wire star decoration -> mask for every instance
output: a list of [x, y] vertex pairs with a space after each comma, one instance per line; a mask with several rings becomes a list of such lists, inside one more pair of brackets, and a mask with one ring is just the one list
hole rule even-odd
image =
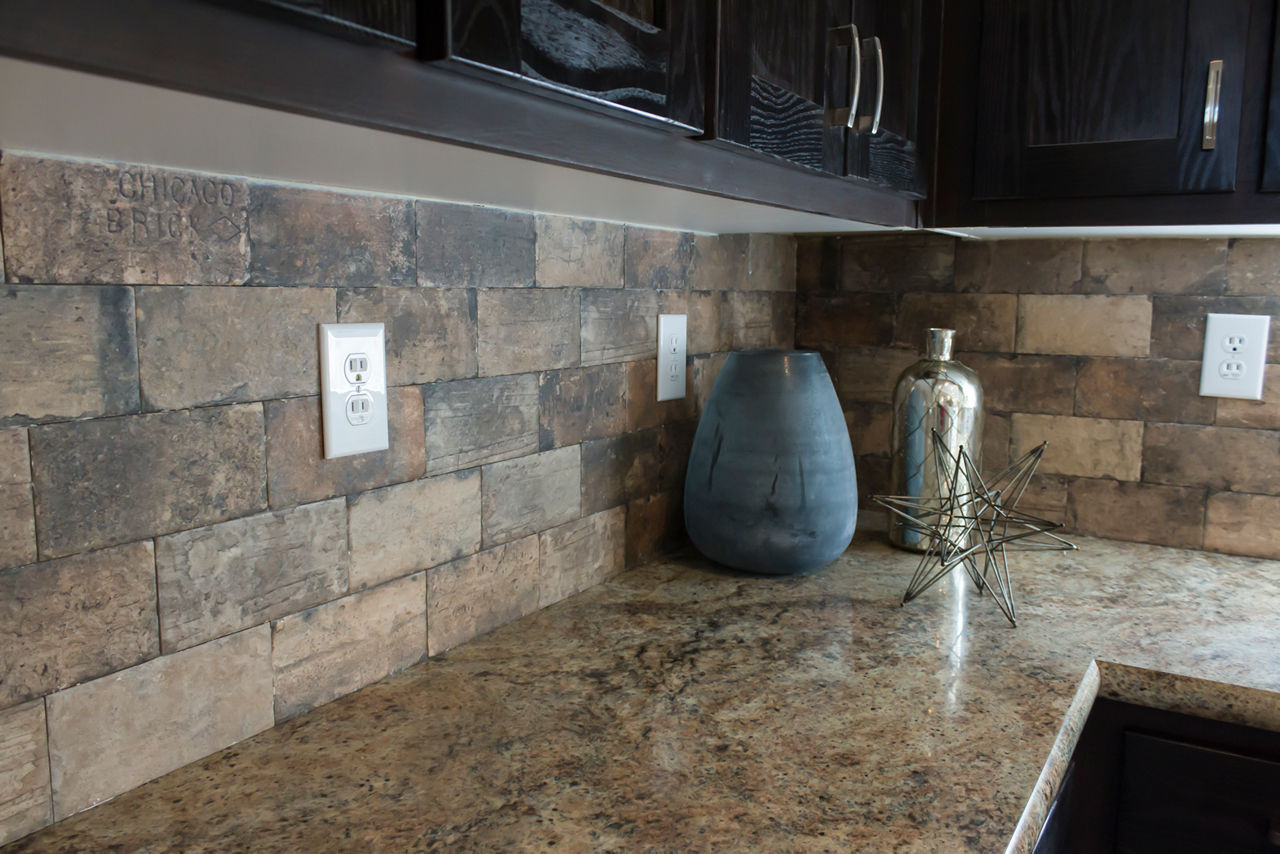
[[1007, 552], [1013, 550], [1076, 550], [1076, 545], [1051, 532], [1063, 526], [1016, 509], [1048, 445], [1043, 441], [987, 483], [962, 445], [953, 455], [936, 429], [933, 433], [933, 453], [941, 497], [875, 496], [873, 500], [904, 521], [910, 528], [929, 537], [929, 543], [900, 603], [904, 606], [958, 567], [963, 568], [980, 592], [987, 592], [1013, 626], [1017, 625], [1016, 608], [1009, 574]]

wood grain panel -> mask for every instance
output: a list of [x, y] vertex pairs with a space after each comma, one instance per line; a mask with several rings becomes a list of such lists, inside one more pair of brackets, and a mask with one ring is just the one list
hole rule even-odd
[[823, 168], [824, 130], [824, 111], [821, 106], [759, 78], [752, 77], [750, 91], [750, 117], [748, 145], [758, 151], [779, 156], [800, 164], [818, 169]]
[[1095, 0], [1059, 0], [1027, 6], [1027, 38], [1029, 44], [1026, 101], [1029, 126], [1027, 144], [1042, 145], [1174, 138], [1178, 134], [1183, 55], [1185, 50], [1187, 0], [1131, 0], [1101, 4]]

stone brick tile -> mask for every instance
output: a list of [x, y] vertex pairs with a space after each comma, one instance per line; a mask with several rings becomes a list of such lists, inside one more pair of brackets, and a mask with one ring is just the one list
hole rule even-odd
[[1017, 315], [1018, 297], [1010, 294], [940, 294], [912, 293], [902, 296], [895, 327], [894, 344], [923, 351], [928, 329], [932, 327], [955, 329], [955, 347], [968, 351], [1010, 352], [1014, 349]]
[[841, 251], [840, 238], [825, 236], [809, 236], [799, 235], [797, 239], [797, 291], [801, 293], [826, 294], [834, 293], [838, 288]]
[[773, 292], [771, 298], [772, 322], [770, 336], [770, 347], [786, 349], [796, 349], [796, 294], [792, 292]]
[[247, 279], [249, 253], [247, 231], [248, 182], [237, 178], [114, 163], [35, 158], [5, 153], [0, 161], [0, 211], [3, 221], [6, 276], [10, 282], [113, 284], [241, 284]]
[[516, 540], [433, 569], [427, 574], [428, 652], [433, 656], [535, 611], [539, 606], [539, 537], [535, 535]]
[[1023, 295], [1018, 298], [1018, 321], [1017, 352], [1026, 353], [1144, 357], [1151, 351], [1152, 303], [1146, 296], [1068, 295]]
[[42, 700], [33, 702], [0, 712], [0, 845], [15, 840], [52, 822], [51, 794], [45, 708]]
[[1049, 443], [1039, 468], [1042, 473], [1134, 481], [1141, 479], [1143, 456], [1143, 426], [1142, 422], [1014, 413], [1012, 417], [1011, 454], [1016, 459], [1043, 441]]
[[693, 264], [690, 279], [690, 288], [694, 290], [733, 290], [747, 288], [749, 272], [749, 236], [744, 234], [709, 235], [698, 234], [694, 236], [694, 249]]
[[0, 484], [21, 484], [30, 483], [31, 479], [27, 432], [25, 429], [0, 429]]
[[1226, 288], [1228, 247], [1226, 239], [1121, 239], [1084, 241], [1084, 292], [1089, 293], [1126, 294], [1222, 294]]
[[1206, 314], [1214, 313], [1269, 315], [1273, 318], [1269, 339], [1267, 363], [1280, 363], [1280, 331], [1277, 327], [1275, 317], [1280, 314], [1280, 297], [1170, 297], [1158, 296], [1154, 298], [1151, 338], [1151, 356], [1160, 358], [1200, 360], [1203, 354]]
[[570, 290], [552, 290], [534, 291], [509, 290], [482, 290], [478, 292], [478, 346], [480, 375], [485, 376], [519, 373], [575, 366], [581, 363], [581, 321], [578, 293]]
[[839, 290], [867, 293], [902, 293], [949, 290], [954, 286], [956, 239], [945, 235], [923, 233], [902, 235], [878, 235], [840, 238]]
[[422, 387], [426, 424], [427, 474], [437, 474], [534, 453], [538, 450], [539, 391], [537, 374], [521, 374], [432, 384]]
[[724, 327], [723, 319], [725, 296], [724, 292], [706, 291], [697, 291], [686, 294], [687, 320], [687, 351], [689, 355], [712, 353], [729, 349], [729, 340]]
[[419, 661], [426, 653], [426, 594], [425, 573], [418, 573], [281, 619], [272, 624], [271, 663], [274, 673], [276, 722], [283, 721], [354, 691]]
[[1226, 269], [1226, 293], [1232, 295], [1259, 295], [1280, 297], [1280, 241], [1273, 238], [1245, 238], [1230, 240]]
[[623, 291], [590, 291], [582, 293], [581, 320], [582, 364], [587, 365], [656, 358], [658, 314], [665, 310], [660, 292], [627, 290]]
[[37, 556], [32, 491], [30, 484], [0, 484], [0, 568], [20, 565], [35, 561]]
[[631, 567], [644, 564], [687, 544], [684, 524], [682, 491], [668, 491], [632, 500], [626, 508], [626, 566]]
[[539, 287], [554, 288], [621, 288], [623, 283], [624, 227], [616, 223], [540, 214], [535, 216], [536, 244], [536, 266], [535, 281]]
[[477, 552], [481, 544], [481, 475], [479, 469], [467, 472], [452, 473], [375, 490], [358, 496], [350, 504], [351, 586], [353, 590], [371, 586]]
[[796, 291], [796, 238], [790, 235], [750, 234], [749, 239], [747, 288], [751, 290]]
[[50, 425], [31, 429], [31, 439], [38, 541], [41, 558], [54, 557], [219, 522], [266, 509], [266, 489], [262, 407], [259, 403]]
[[487, 547], [548, 529], [581, 516], [580, 480], [582, 469], [580, 446], [575, 445], [516, 459], [486, 465], [483, 469], [482, 491], [483, 544]]
[[1201, 548], [1205, 510], [1205, 491], [1140, 483], [1128, 483], [1109, 480], [1075, 479], [1070, 482], [1068, 489], [1068, 522], [1072, 530], [1080, 533], [1128, 541], [1143, 542], [1182, 548]]
[[1149, 424], [1145, 430], [1143, 479], [1150, 482], [1207, 487], [1216, 490], [1271, 494], [1280, 494], [1280, 432], [1218, 427], [1200, 427], [1169, 424]]
[[630, 500], [646, 496], [658, 491], [661, 465], [660, 435], [657, 429], [583, 443], [581, 447], [581, 512], [589, 514], [625, 504]]
[[867, 346], [889, 346], [893, 339], [895, 316], [895, 301], [893, 296], [885, 294], [850, 294], [830, 295], [803, 293], [798, 296], [797, 342], [800, 346], [829, 348]]
[[332, 459], [324, 459], [319, 397], [312, 397], [266, 402], [265, 407], [267, 477], [271, 508], [278, 509], [414, 479], [424, 474], [426, 458], [422, 395], [416, 387], [392, 388], [388, 392], [389, 450]]
[[981, 448], [981, 471], [986, 475], [995, 476], [1008, 466], [1011, 461], [1010, 455], [1011, 441], [1012, 421], [1011, 416], [988, 413], [985, 415]]
[[1280, 429], [1280, 371], [1273, 366], [1264, 377], [1263, 400], [1250, 400], [1223, 398], [1217, 399], [1216, 423], [1221, 426], [1240, 427], [1262, 429]]
[[697, 425], [695, 421], [689, 420], [665, 424], [659, 429], [658, 440], [659, 466], [658, 475], [658, 490], [683, 489], [690, 455]]
[[1055, 414], [1071, 414], [1073, 410], [1075, 389], [1077, 378], [1077, 359], [1064, 357], [1025, 355], [1016, 356], [963, 352], [956, 355], [961, 362], [974, 370], [978, 375], [983, 387], [985, 408], [989, 411], [1006, 412], [1013, 411]]
[[1204, 542], [1203, 547], [1208, 550], [1280, 560], [1280, 536], [1277, 536], [1276, 520], [1280, 518], [1280, 497], [1226, 493], [1214, 493], [1208, 498]]
[[547, 450], [620, 433], [627, 429], [627, 366], [623, 364], [611, 364], [541, 373], [538, 378], [540, 400], [538, 421], [541, 450]]
[[774, 331], [775, 319], [773, 307], [773, 294], [735, 291], [726, 293], [722, 313], [723, 332], [730, 350], [766, 348], [774, 346]]
[[1078, 240], [1044, 239], [983, 241], [961, 240], [955, 246], [955, 285], [957, 290], [994, 293], [1039, 293], [1043, 294], [1078, 293], [1081, 285], [1083, 243]]
[[1037, 473], [1031, 480], [1017, 504], [1017, 509], [1052, 522], [1065, 524], [1068, 520], [1067, 513], [1067, 505], [1070, 479]]
[[856, 348], [838, 353], [835, 358], [835, 370], [833, 378], [841, 401], [846, 406], [854, 402], [891, 404], [895, 385], [902, 372], [920, 359], [919, 355], [912, 350], [881, 348]]
[[338, 320], [342, 322], [380, 322], [385, 323], [388, 384], [394, 386], [425, 383], [476, 376], [478, 367], [475, 292], [458, 289], [374, 288], [370, 289], [343, 289], [338, 292]]
[[156, 570], [158, 587], [160, 626], [163, 651], [169, 653], [305, 609], [345, 594], [348, 588], [348, 550], [346, 501], [334, 500], [239, 519], [156, 539]]
[[860, 508], [872, 508], [877, 506], [871, 501], [872, 496], [889, 494], [891, 479], [891, 461], [888, 455], [867, 454], [855, 458], [855, 468]]
[[16, 333], [0, 337], [0, 424], [26, 424], [34, 421], [122, 414], [139, 410], [138, 370], [134, 296], [131, 287], [7, 286], [0, 304], [0, 323]]
[[721, 352], [695, 358], [693, 362], [693, 382], [692, 389], [696, 412], [701, 413], [704, 409], [719, 373], [726, 361], [728, 354]]
[[318, 393], [317, 324], [335, 321], [335, 299], [329, 289], [275, 288], [146, 287], [137, 289], [138, 355], [143, 403], [147, 409], [181, 409], [211, 403], [241, 402]]
[[345, 194], [327, 190], [254, 183], [249, 214], [251, 283], [259, 285], [293, 284], [358, 287], [389, 286], [410, 286], [416, 284], [414, 205], [407, 199]]
[[626, 526], [626, 508], [620, 506], [566, 524], [540, 534], [538, 600], [537, 607], [542, 608], [587, 589], [622, 572], [625, 566]]
[[1213, 423], [1215, 416], [1215, 399], [1199, 396], [1200, 362], [1141, 359], [1087, 358], [1082, 361], [1076, 386], [1075, 411], [1077, 415], [1110, 418], [1207, 424]]
[[135, 666], [127, 670], [50, 695], [47, 699], [49, 742], [55, 819], [59, 820], [273, 726], [272, 701], [271, 633], [264, 625]]
[[[626, 363], [626, 409], [625, 430], [632, 432], [653, 428], [665, 423], [690, 420], [696, 417], [696, 403], [693, 359], [686, 366], [686, 395], [682, 398], [658, 402], [657, 397], [657, 360], [648, 360]], [[602, 438], [604, 434], [582, 437], [585, 438]], [[623, 430], [616, 430], [612, 433], [619, 433]]]
[[886, 404], [870, 403], [852, 403], [845, 406], [845, 419], [849, 432], [853, 454], [860, 456], [866, 454], [888, 454], [890, 450], [892, 423], [892, 407]]
[[534, 286], [535, 238], [534, 217], [530, 214], [480, 206], [421, 201], [416, 201], [417, 284], [424, 287], [451, 287], [474, 288]]
[[695, 251], [693, 233], [625, 226], [624, 279], [626, 288], [659, 289], [688, 289]]
[[137, 664], [158, 655], [155, 566], [151, 542], [142, 542], [0, 572], [0, 708]]

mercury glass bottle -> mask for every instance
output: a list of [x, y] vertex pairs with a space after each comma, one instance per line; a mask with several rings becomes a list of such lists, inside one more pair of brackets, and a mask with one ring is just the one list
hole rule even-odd
[[[954, 330], [932, 328], [928, 330], [925, 357], [905, 370], [898, 379], [894, 394], [891, 446], [891, 493], [928, 499], [942, 498], [951, 487], [954, 469], [944, 465], [945, 471], [939, 471], [935, 461], [933, 432], [938, 432], [952, 458], [962, 446], [980, 469], [983, 425], [983, 396], [981, 384], [975, 372], [952, 358]], [[899, 547], [923, 552], [928, 546], [928, 534], [905, 519], [891, 517], [889, 532], [891, 542]], [[957, 484], [961, 493], [969, 490], [967, 482]]]

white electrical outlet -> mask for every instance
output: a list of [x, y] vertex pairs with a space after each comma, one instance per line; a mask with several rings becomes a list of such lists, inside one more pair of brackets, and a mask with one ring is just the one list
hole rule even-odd
[[1271, 317], [1264, 315], [1211, 314], [1207, 317], [1199, 395], [1257, 400], [1262, 398]]
[[385, 329], [382, 323], [320, 324], [320, 362], [324, 458], [334, 458], [387, 449], [389, 445], [385, 355]]
[[657, 401], [679, 399], [686, 396], [686, 350], [687, 317], [682, 314], [660, 314], [658, 320], [658, 352]]

